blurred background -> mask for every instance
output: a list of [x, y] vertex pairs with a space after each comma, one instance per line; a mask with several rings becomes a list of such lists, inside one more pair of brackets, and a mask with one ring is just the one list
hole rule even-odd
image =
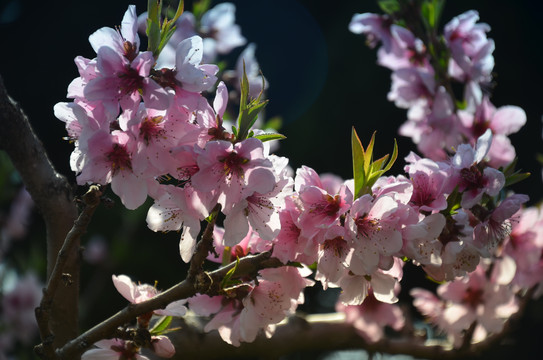
[[[363, 144], [367, 144], [373, 132], [377, 131], [376, 156], [392, 152], [393, 139], [397, 138], [400, 152], [399, 159], [392, 170], [394, 174], [402, 173], [403, 159], [414, 147], [411, 141], [396, 134], [406, 117], [405, 111], [397, 108], [385, 99], [390, 87], [390, 70], [376, 66], [376, 51], [365, 46], [365, 38], [348, 32], [348, 25], [354, 13], [381, 12], [375, 2], [366, 0], [319, 1], [311, 0], [237, 0], [232, 2], [237, 6], [236, 18], [244, 37], [256, 46], [256, 57], [269, 84], [267, 118], [279, 116], [284, 120], [280, 132], [287, 136], [276, 153], [288, 157], [294, 169], [306, 164], [320, 173], [331, 172], [346, 179], [352, 177], [350, 140], [351, 126], [355, 127]], [[136, 1], [48, 2], [25, 0], [0, 0], [0, 72], [10, 95], [23, 107], [56, 168], [75, 184], [75, 178], [69, 167], [69, 157], [73, 146], [61, 138], [66, 136], [64, 124], [53, 116], [53, 105], [66, 100], [66, 87], [79, 74], [72, 60], [79, 55], [92, 59], [96, 55], [88, 42], [88, 36], [101, 27], [119, 25], [128, 4], [136, 4], [138, 13], [145, 12], [147, 1]], [[471, 9], [479, 10], [481, 21], [491, 25], [492, 29], [488, 36], [495, 41], [495, 88], [491, 100], [496, 106], [517, 105], [526, 111], [528, 123], [520, 132], [511, 136], [519, 157], [519, 168], [533, 175], [514, 189], [530, 195], [532, 205], [543, 197], [541, 167], [536, 154], [543, 153], [541, 119], [543, 112], [541, 85], [543, 81], [543, 49], [540, 43], [543, 36], [542, 3], [530, 0], [455, 0], [447, 2], [441, 22], [445, 24], [454, 16]], [[125, 273], [135, 280], [152, 284], [157, 280], [159, 288], [165, 289], [183, 278], [185, 267], [178, 254], [178, 234], [155, 234], [148, 230], [144, 221], [148, 205], [132, 212], [123, 209], [119, 202], [113, 209], [100, 208], [83, 242], [87, 248], [82, 273], [82, 327], [86, 328], [125, 305], [124, 299], [116, 293], [110, 279], [111, 274]], [[25, 241], [15, 242], [7, 256], [0, 261], [15, 263], [19, 268], [33, 267], [42, 278], [45, 271], [43, 238], [44, 230], [38, 214], [32, 213], [28, 221], [32, 229]], [[15, 174], [4, 171], [0, 189], [3, 215], [9, 213], [9, 199], [14, 197], [21, 185]], [[328, 311], [332, 300], [309, 300], [307, 311]], [[527, 329], [543, 323], [541, 311], [534, 307], [526, 323]], [[403, 284], [408, 287], [422, 284], [424, 276], [406, 274]], [[528, 344], [535, 344], [534, 331], [527, 331], [518, 337]], [[241, 47], [227, 61], [234, 63]], [[186, 9], [191, 11], [192, 1], [186, 0]], [[157, 254], [150, 260], [142, 257], [150, 253]]]

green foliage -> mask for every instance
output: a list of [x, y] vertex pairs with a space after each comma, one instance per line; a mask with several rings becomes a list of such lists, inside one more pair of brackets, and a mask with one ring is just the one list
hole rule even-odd
[[515, 170], [518, 160], [518, 158], [515, 158], [513, 162], [506, 167], [503, 171], [505, 178], [505, 183], [504, 187], [510, 186], [524, 180], [530, 176], [531, 174], [528, 172], [523, 173], [519, 170]]
[[441, 211], [442, 214], [446, 216], [455, 214], [457, 209], [461, 207], [460, 203], [462, 198], [461, 194], [458, 190], [457, 186], [453, 191], [447, 198], [447, 207], [445, 210]]
[[439, 21], [445, 2], [445, 0], [427, 0], [422, 3], [421, 8], [421, 17], [427, 29], [434, 29], [438, 27]]
[[151, 51], [156, 59], [175, 31], [175, 23], [180, 16], [182, 15], [184, 7], [184, 0], [180, 0], [176, 11], [174, 15], [171, 19], [166, 18], [162, 19], [162, 0], [148, 0], [148, 9], [147, 28], [146, 32], [148, 37], [148, 50]]
[[262, 134], [252, 136], [262, 141], [263, 142], [274, 140], [279, 140], [286, 139], [286, 136], [283, 135], [278, 133], [266, 133]]
[[221, 282], [221, 289], [223, 289], [239, 284], [239, 281], [235, 281], [231, 280], [238, 267], [239, 263], [239, 257], [236, 257], [236, 262], [233, 268], [229, 270]]
[[[249, 99], [249, 82], [247, 77], [244, 62], [243, 67], [243, 74], [241, 82], [240, 107], [237, 123], [237, 131], [233, 131], [236, 137], [237, 142], [245, 140], [249, 135], [249, 131], [257, 119], [258, 115], [268, 103], [268, 100], [261, 100], [263, 93], [262, 91], [256, 99]], [[265, 89], [263, 85], [261, 89]]]
[[157, 336], [158, 335], [162, 335], [168, 328], [172, 321], [173, 317], [171, 316], [162, 316], [156, 321], [154, 325], [150, 330], [151, 335]]
[[388, 154], [373, 162], [373, 150], [375, 139], [375, 131], [366, 149], [365, 150], [353, 126], [351, 140], [352, 146], [353, 168], [353, 172], [355, 191], [355, 199], [361, 197], [362, 195], [371, 193], [371, 188], [377, 180], [380, 177], [392, 167], [397, 158], [398, 152], [396, 140], [394, 142], [394, 146], [393, 153], [389, 161], [389, 156]]
[[379, 0], [378, 3], [379, 6], [386, 14], [391, 15], [400, 11], [401, 10], [401, 6], [398, 0]]
[[202, 0], [194, 2], [192, 12], [194, 15], [196, 19], [200, 19], [204, 13], [208, 10], [211, 4], [211, 0]]

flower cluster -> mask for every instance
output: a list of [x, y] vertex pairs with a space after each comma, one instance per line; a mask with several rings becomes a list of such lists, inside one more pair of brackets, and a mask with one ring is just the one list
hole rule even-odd
[[[490, 101], [488, 91], [483, 91], [489, 88], [492, 81], [494, 41], [486, 37], [490, 27], [486, 24], [476, 22], [480, 19], [478, 13], [472, 10], [458, 16], [445, 25], [442, 37], [425, 38], [424, 34], [417, 34], [409, 28], [398, 25], [395, 21], [394, 15], [356, 14], [351, 21], [349, 27], [352, 32], [366, 34], [371, 45], [382, 44], [378, 51], [378, 63], [392, 70], [392, 86], [387, 98], [400, 108], [408, 109], [408, 120], [400, 127], [400, 134], [412, 138], [422, 154], [435, 160], [442, 160], [460, 143], [474, 143], [487, 129], [491, 129], [494, 139], [488, 155], [488, 162], [494, 167], [506, 166], [515, 159], [515, 150], [507, 136], [518, 131], [526, 122], [525, 112], [517, 106], [504, 106], [497, 109]], [[453, 87], [462, 88], [463, 97], [456, 99]]]
[[[541, 243], [530, 224], [540, 223], [539, 214], [521, 212], [521, 206], [529, 200], [526, 195], [505, 193], [505, 184], [517, 175], [510, 165], [515, 153], [506, 136], [518, 130], [526, 120], [522, 110], [512, 106], [496, 109], [480, 89], [491, 80], [493, 42], [485, 37], [489, 26], [476, 24], [477, 14], [471, 11], [447, 23], [442, 42], [430, 45], [387, 15], [356, 14], [349, 28], [354, 32], [367, 34], [371, 45], [381, 42], [379, 63], [394, 70], [389, 98], [398, 106], [409, 109], [409, 119], [400, 132], [412, 136], [425, 158], [412, 153], [406, 158], [405, 175], [384, 176], [398, 156], [396, 146], [393, 155], [373, 160], [374, 137], [365, 150], [353, 130], [353, 179], [345, 180], [330, 174], [321, 175], [305, 165], [293, 172], [286, 158], [271, 154], [268, 141], [283, 138], [253, 127], [266, 102], [260, 100], [265, 85], [253, 86], [251, 71], [240, 71], [238, 120], [230, 132], [224, 124], [229, 98], [226, 82], [218, 82], [219, 66], [211, 64], [219, 54], [246, 43], [233, 19], [233, 5], [222, 4], [205, 13], [198, 22], [202, 28], [196, 32], [194, 15], [186, 13], [177, 19], [177, 28], [164, 45], [153, 48], [151, 25], [148, 29], [150, 50], [141, 52], [138, 29], [141, 25], [134, 6], [129, 7], [118, 29], [102, 28], [88, 38], [97, 55], [95, 59], [75, 58], [80, 76], [67, 88], [71, 103], [56, 104], [55, 115], [64, 122], [75, 147], [70, 163], [79, 184], [108, 184], [129, 210], [140, 207], [150, 196], [154, 201], [147, 214], [147, 226], [154, 231], [181, 231], [179, 253], [184, 262], [192, 261], [204, 219], [211, 225], [222, 212], [222, 226], [213, 227], [214, 254], [209, 259], [225, 265], [251, 254], [267, 251], [285, 266], [260, 270], [251, 276], [223, 280], [217, 294], [199, 294], [187, 300], [190, 311], [211, 318], [204, 330], [217, 330], [223, 340], [235, 346], [254, 340], [260, 331], [271, 337], [277, 324], [304, 302], [303, 288], [315, 284], [309, 278], [311, 267], [324, 288], [341, 287], [339, 311], [345, 311], [348, 319], [368, 341], [379, 341], [387, 324], [398, 331], [405, 322], [396, 304], [405, 263], [414, 263], [436, 281], [453, 281], [440, 290], [441, 301], [421, 290], [412, 292], [418, 298], [416, 305], [456, 338], [475, 321], [488, 333], [502, 329], [496, 324], [515, 311], [515, 294], [541, 282], [532, 270], [541, 268]], [[102, 357], [140, 358], [140, 344], [119, 339], [101, 341], [85, 355], [87, 359]], [[135, 284], [126, 276], [112, 278], [119, 292], [132, 304], [157, 296], [155, 287]], [[172, 354], [168, 339], [152, 338], [153, 350], [162, 357]], [[154, 314], [183, 317], [184, 302], [175, 302]], [[452, 80], [466, 85], [463, 102], [456, 101], [451, 91]], [[138, 328], [148, 329], [152, 313], [138, 317]], [[450, 304], [463, 311], [465, 322], [446, 322], [462, 316], [448, 308]], [[507, 293], [507, 311], [492, 297]], [[524, 262], [512, 276], [507, 265]], [[503, 266], [488, 266], [487, 262], [500, 258]], [[527, 256], [523, 249], [537, 249], [539, 255]], [[436, 55], [428, 49], [449, 49]], [[515, 224], [514, 215], [524, 219]]]
[[[388, 97], [397, 107], [408, 109], [408, 121], [400, 127], [400, 134], [411, 137], [426, 159], [410, 154], [406, 168], [413, 186], [413, 195], [410, 201], [425, 218], [417, 224], [405, 226], [403, 255], [420, 264], [429, 276], [438, 281], [452, 281], [439, 286], [436, 295], [424, 289], [413, 289], [411, 293], [420, 312], [450, 338], [455, 346], [484, 340], [489, 334], [502, 332], [504, 321], [518, 310], [519, 299], [531, 288], [530, 296], [540, 296], [541, 222], [538, 208], [521, 208], [529, 200], [527, 195], [504, 193], [505, 184], [515, 182], [514, 162], [516, 153], [507, 136], [518, 131], [527, 120], [522, 108], [514, 106], [495, 107], [490, 101], [489, 85], [492, 81], [494, 41], [486, 37], [490, 26], [479, 22], [478, 12], [469, 11], [454, 18], [444, 26], [443, 35], [438, 36], [436, 19], [426, 19], [422, 27], [413, 26], [414, 22], [401, 8], [384, 14], [356, 14], [349, 25], [352, 32], [366, 35], [370, 46], [382, 45], [378, 51], [378, 63], [392, 70], [392, 85]], [[462, 97], [457, 99], [453, 90], [459, 86], [463, 89]], [[471, 327], [472, 335], [467, 340], [463, 338]], [[423, 228], [428, 235], [418, 235]]]

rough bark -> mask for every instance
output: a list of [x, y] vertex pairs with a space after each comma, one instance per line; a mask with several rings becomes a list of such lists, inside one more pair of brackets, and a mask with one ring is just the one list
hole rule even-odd
[[[22, 178], [24, 184], [34, 201], [45, 222], [47, 230], [46, 236], [47, 248], [47, 277], [51, 274], [59, 251], [78, 214], [77, 208], [73, 200], [72, 190], [66, 179], [55, 170], [45, 151], [43, 145], [34, 133], [26, 116], [20, 106], [9, 96], [0, 76], [0, 120], [2, 127], [0, 134], [0, 150], [5, 150]], [[50, 325], [51, 331], [54, 335], [53, 343], [56, 348], [77, 336], [78, 328], [79, 249], [78, 243], [67, 257], [65, 272], [70, 278], [70, 285], [62, 286], [57, 291], [51, 310]]]

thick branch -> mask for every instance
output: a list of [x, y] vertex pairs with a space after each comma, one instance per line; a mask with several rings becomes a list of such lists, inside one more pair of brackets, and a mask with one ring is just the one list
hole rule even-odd
[[67, 255], [74, 251], [75, 245], [79, 244], [80, 237], [85, 233], [92, 217], [100, 202], [100, 197], [102, 194], [98, 186], [92, 186], [87, 193], [83, 196], [83, 200], [85, 207], [68, 234], [56, 260], [53, 270], [43, 291], [43, 296], [39, 306], [36, 310], [36, 317], [41, 337], [44, 341], [35, 348], [37, 354], [46, 359], [55, 359], [54, 348], [52, 342], [54, 338], [54, 333], [52, 333], [49, 325], [51, 308], [54, 302], [57, 291], [63, 281], [68, 287], [72, 285], [71, 275], [67, 274], [64, 270], [68, 259]]
[[[33, 131], [26, 116], [20, 107], [8, 94], [0, 76], [0, 122], [2, 126], [0, 133], [0, 149], [7, 152], [44, 219], [47, 229], [47, 249], [48, 277], [52, 271], [56, 258], [65, 238], [77, 216], [77, 209], [74, 203], [71, 189], [66, 179], [56, 172], [49, 159], [42, 144]], [[77, 335], [78, 325], [78, 306], [79, 271], [78, 246], [74, 246], [73, 251], [68, 254], [65, 272], [70, 274], [73, 285], [66, 287], [59, 287], [57, 294], [57, 298], [51, 309], [51, 329], [55, 337], [54, 342], [55, 346], [60, 346]]]
[[201, 324], [187, 323], [180, 330], [169, 335], [175, 347], [178, 351], [173, 359], [191, 359], [196, 358], [202, 360], [225, 359], [242, 359], [260, 357], [272, 359], [298, 352], [316, 352], [353, 349], [361, 349], [371, 353], [378, 353], [410, 355], [416, 358], [432, 359], [436, 360], [476, 358], [481, 357], [489, 350], [498, 346], [504, 334], [490, 338], [469, 348], [455, 349], [440, 345], [429, 345], [419, 338], [386, 338], [376, 343], [369, 343], [359, 336], [351, 324], [345, 323], [343, 314], [314, 314], [304, 318], [298, 317], [292, 317], [288, 321], [277, 326], [275, 334], [269, 340], [261, 333], [253, 343], [243, 343], [238, 347], [230, 345], [223, 341], [217, 331], [204, 333]]

